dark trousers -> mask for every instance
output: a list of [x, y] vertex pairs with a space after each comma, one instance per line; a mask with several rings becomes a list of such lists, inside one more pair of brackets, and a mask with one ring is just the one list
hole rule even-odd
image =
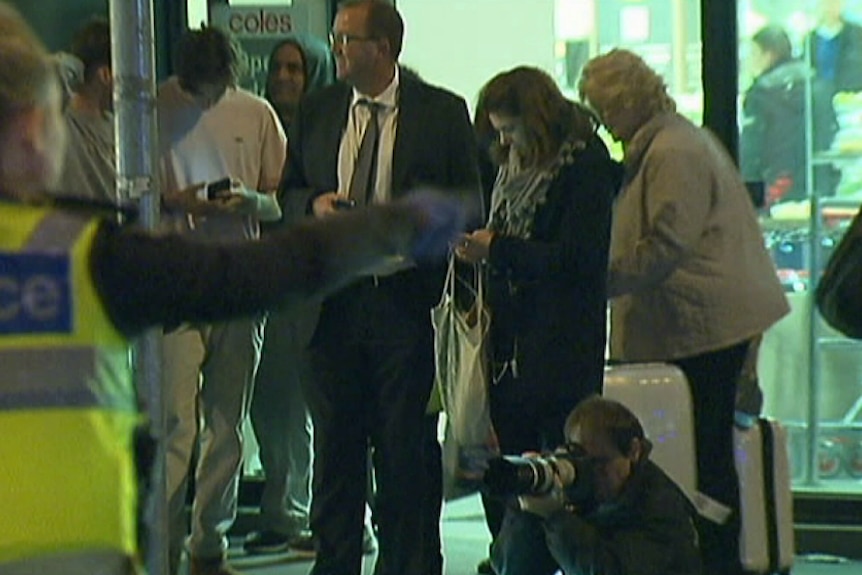
[[732, 509], [732, 514], [725, 524], [721, 526], [698, 517], [697, 527], [705, 575], [735, 575], [742, 572], [739, 556], [738, 538], [740, 525], [738, 480], [735, 469], [733, 451], [733, 432], [735, 399], [737, 383], [750, 342], [746, 342], [716, 351], [671, 361], [681, 369], [688, 380], [693, 402], [697, 457], [698, 490]]
[[542, 519], [535, 515], [517, 510], [510, 510], [507, 515], [500, 531], [492, 544], [491, 553], [492, 564], [496, 572], [501, 575], [551, 575], [557, 573], [560, 567], [549, 551]]
[[265, 481], [260, 503], [260, 529], [278, 532], [290, 538], [308, 527], [312, 453], [312, 425], [303, 390], [308, 385], [303, 382], [311, 377], [307, 347], [317, 322], [319, 307], [315, 302], [304, 302], [269, 313], [263, 347], [256, 378], [250, 418], [259, 446], [259, 454]]
[[[579, 401], [573, 399], [568, 401], [554, 401], [541, 394], [541, 383], [524, 378], [513, 379], [508, 372], [499, 383], [493, 384], [490, 390], [490, 406], [491, 416], [502, 454], [507, 455], [519, 455], [527, 451], [550, 451], [565, 443], [564, 424], [569, 414]], [[492, 539], [496, 538], [502, 527], [507, 503], [505, 499], [490, 497], [483, 494], [482, 499], [486, 520]]]
[[379, 552], [375, 571], [376, 575], [440, 575], [442, 571], [439, 526], [442, 496], [439, 447], [436, 443], [436, 417], [426, 416], [425, 409], [431, 390], [434, 366], [430, 318], [427, 308], [421, 318], [416, 314], [405, 315], [385, 285], [365, 280], [336, 296], [326, 303], [310, 350], [315, 383], [305, 391], [315, 428], [314, 445], [315, 450], [311, 526], [318, 548], [312, 575], [357, 575], [361, 572], [363, 518], [367, 492], [367, 453], [370, 444], [376, 481], [375, 518], [378, 529]]

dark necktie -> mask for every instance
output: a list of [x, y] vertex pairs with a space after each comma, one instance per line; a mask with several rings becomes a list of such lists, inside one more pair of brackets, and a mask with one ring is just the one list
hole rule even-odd
[[382, 106], [378, 103], [367, 100], [360, 100], [357, 105], [363, 105], [367, 107], [370, 113], [370, 118], [363, 135], [350, 183], [349, 197], [356, 201], [357, 205], [364, 205], [370, 202], [373, 195], [374, 186], [376, 181], [376, 174], [379, 138], [378, 113]]

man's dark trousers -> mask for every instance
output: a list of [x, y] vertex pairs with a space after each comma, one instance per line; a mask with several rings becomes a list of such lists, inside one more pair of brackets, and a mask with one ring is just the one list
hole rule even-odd
[[[315, 422], [315, 486], [310, 524], [318, 545], [318, 556], [312, 575], [359, 575], [362, 557], [362, 526], [366, 497], [365, 461], [369, 442], [373, 448], [377, 488], [375, 520], [378, 526], [379, 551], [376, 575], [438, 575], [443, 571], [439, 540], [440, 496], [439, 448], [436, 443], [436, 419], [425, 414], [434, 374], [432, 331], [425, 298], [410, 298], [413, 269], [390, 276], [363, 280], [326, 300], [311, 348], [316, 384], [305, 391]], [[412, 309], [423, 305], [426, 310]]]

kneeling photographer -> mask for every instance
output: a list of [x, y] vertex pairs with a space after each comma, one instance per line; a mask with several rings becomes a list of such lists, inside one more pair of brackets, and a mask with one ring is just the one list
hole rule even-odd
[[501, 532], [492, 547], [492, 564], [499, 575], [551, 575], [560, 569], [566, 575], [698, 575], [701, 571], [693, 520], [694, 510], [680, 490], [666, 474], [648, 458], [651, 446], [637, 417], [619, 402], [592, 396], [580, 403], [570, 414], [565, 424], [565, 436], [569, 444], [550, 455], [530, 455], [492, 460], [485, 478], [486, 487], [492, 495], [507, 496], [518, 503], [508, 508]]

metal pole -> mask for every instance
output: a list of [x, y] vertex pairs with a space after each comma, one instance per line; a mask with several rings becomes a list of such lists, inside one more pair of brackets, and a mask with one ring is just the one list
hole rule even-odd
[[[139, 202], [141, 222], [144, 228], [152, 230], [159, 226], [160, 196], [157, 174], [158, 142], [155, 109], [154, 17], [152, 0], [109, 0], [112, 38], [112, 67], [114, 82], [115, 137], [118, 193], [122, 200]], [[150, 417], [150, 432], [159, 447], [151, 478], [151, 487], [147, 503], [147, 527], [146, 561], [149, 575], [167, 575], [169, 571], [168, 550], [167, 492], [164, 469], [165, 459], [162, 447], [165, 434], [165, 419], [161, 383], [161, 333], [151, 329], [136, 342], [136, 382]]]
[[820, 332], [814, 297], [814, 290], [819, 277], [819, 271], [822, 259], [820, 243], [822, 232], [822, 212], [820, 199], [815, 180], [815, 166], [820, 165], [814, 149], [813, 86], [814, 77], [812, 57], [807, 41], [804, 45], [804, 58], [809, 67], [805, 84], [805, 97], [804, 110], [806, 120], [805, 124], [806, 166], [806, 185], [810, 206], [810, 220], [808, 244], [809, 258], [807, 264], [809, 274], [805, 305], [807, 324], [806, 334], [808, 338], [807, 352], [809, 360], [808, 381], [808, 401], [805, 432], [805, 463], [804, 484], [808, 487], [816, 487], [819, 481], [818, 456], [820, 425], [819, 419], [821, 368]]

